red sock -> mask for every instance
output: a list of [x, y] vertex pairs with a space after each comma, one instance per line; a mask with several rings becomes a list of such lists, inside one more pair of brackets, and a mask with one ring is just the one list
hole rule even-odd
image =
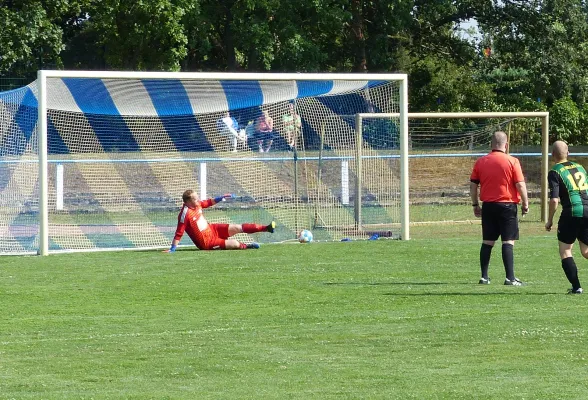
[[249, 223], [245, 223], [243, 224], [242, 225], [242, 229], [244, 233], [254, 233], [266, 231], [266, 226], [258, 224]]

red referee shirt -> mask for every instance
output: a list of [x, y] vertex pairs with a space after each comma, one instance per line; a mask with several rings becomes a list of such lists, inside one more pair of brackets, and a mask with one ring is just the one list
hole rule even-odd
[[520, 203], [520, 197], [515, 184], [524, 181], [524, 176], [518, 159], [506, 154], [499, 150], [493, 150], [489, 154], [478, 159], [475, 164], [470, 178], [471, 182], [480, 184], [480, 200], [484, 202], [497, 202]]

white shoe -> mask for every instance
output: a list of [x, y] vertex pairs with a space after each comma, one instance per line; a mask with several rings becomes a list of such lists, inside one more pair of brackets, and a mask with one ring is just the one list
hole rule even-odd
[[575, 290], [572, 287], [570, 290], [569, 288], [567, 294], [581, 294], [583, 293], [583, 289], [581, 288], [579, 288]]
[[515, 286], [523, 286], [523, 282], [518, 279], [519, 278], [515, 278], [514, 280], [505, 279], [504, 285]]

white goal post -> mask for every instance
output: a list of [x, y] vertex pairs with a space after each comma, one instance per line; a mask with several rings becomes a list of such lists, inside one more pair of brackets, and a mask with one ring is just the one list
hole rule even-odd
[[[419, 181], [436, 180], [440, 189], [438, 194], [432, 196], [427, 200], [422, 200], [423, 208], [446, 208], [436, 216], [427, 215], [411, 216], [411, 223], [459, 222], [463, 215], [456, 216], [455, 210], [446, 211], [452, 203], [462, 210], [470, 210], [462, 205], [470, 202], [467, 188], [468, 176], [474, 161], [489, 151], [490, 134], [496, 130], [504, 130], [509, 135], [509, 151], [520, 160], [527, 180], [527, 187], [532, 201], [540, 203], [540, 213], [535, 212], [536, 218], [542, 221], [546, 220], [548, 211], [547, 184], [547, 175], [549, 167], [549, 112], [458, 112], [430, 113], [409, 113], [409, 138], [411, 170], [411, 197], [412, 211], [417, 214], [414, 206], [418, 201], [416, 193]], [[433, 169], [437, 169], [417, 175], [420, 169]], [[422, 185], [421, 193], [432, 188]], [[443, 160], [436, 163], [427, 161]]]
[[[334, 164], [345, 165], [358, 144], [371, 147], [370, 141], [356, 137], [355, 123], [336, 115], [386, 115], [400, 144], [403, 174], [407, 175], [407, 76], [403, 74], [325, 74], [74, 71], [42, 71], [38, 75], [35, 89], [38, 102], [37, 144], [38, 150], [38, 254], [45, 255], [57, 250], [82, 251], [118, 248], [108, 236], [120, 238], [122, 248], [136, 249], [165, 246], [173, 233], [168, 223], [160, 224], [163, 212], [151, 206], [154, 197], [165, 197], [170, 209], [166, 216], [173, 215], [172, 206], [178, 206], [183, 189], [195, 188], [200, 195], [210, 191], [231, 191], [231, 184], [239, 187], [240, 207], [230, 208], [229, 202], [209, 217], [214, 221], [250, 222], [242, 219], [278, 219], [280, 234], [261, 238], [260, 242], [293, 240], [300, 229], [315, 228], [315, 240], [339, 240], [346, 237], [365, 238], [377, 231], [362, 227], [348, 207], [359, 210], [364, 201], [374, 218], [383, 215], [398, 232], [389, 236], [409, 239], [407, 182], [403, 180], [401, 188], [370, 180], [368, 188], [362, 188], [362, 159], [346, 171]], [[256, 154], [259, 141], [254, 134], [255, 118], [243, 111], [268, 112], [274, 121], [273, 143], [259, 145], [265, 154]], [[245, 139], [227, 140], [217, 122], [226, 112], [235, 113]], [[334, 121], [328, 128], [334, 135], [328, 136], [320, 167], [313, 140], [325, 118]], [[77, 187], [68, 196], [90, 209], [77, 214], [68, 212], [67, 197], [64, 204], [63, 191], [73, 179]], [[140, 190], [142, 178], [147, 186], [155, 181], [162, 189], [161, 194], [144, 196]], [[206, 141], [207, 150], [192, 151], [186, 143], [187, 138]], [[384, 153], [399, 151], [378, 144], [378, 151], [370, 156], [381, 160]], [[352, 181], [356, 189], [349, 197], [345, 183], [333, 182], [337, 170], [337, 179]], [[394, 169], [398, 166], [381, 162], [369, 168]], [[62, 156], [51, 155], [50, 146], [60, 146]], [[66, 129], [68, 138], [47, 138]], [[383, 136], [391, 134], [389, 129], [372, 133]], [[71, 244], [68, 235], [79, 237], [79, 241]], [[96, 195], [84, 199], [83, 189]], [[136, 212], [136, 221], [123, 222]], [[294, 110], [289, 118], [281, 117], [288, 110]], [[214, 173], [220, 164], [224, 173]], [[393, 192], [402, 190], [401, 200]], [[84, 229], [75, 226], [83, 219]], [[400, 173], [388, 172], [382, 178]], [[380, 193], [378, 188], [385, 186], [387, 191]], [[131, 144], [123, 142], [124, 137], [130, 138]], [[147, 223], [142, 220], [147, 212], [149, 216]], [[402, 217], [396, 220], [400, 208]], [[55, 111], [56, 104], [63, 108]]]
[[[363, 132], [364, 120], [379, 120], [384, 119], [399, 118], [400, 122], [400, 139], [398, 144], [400, 152], [399, 154], [400, 162], [400, 219], [399, 223], [401, 228], [400, 237], [406, 240], [410, 239], [410, 221], [409, 178], [409, 154], [408, 135], [409, 129], [407, 117], [411, 115], [410, 113], [405, 114], [403, 110], [398, 114], [388, 114], [360, 113], [356, 115], [356, 124], [357, 128], [356, 139], [357, 143], [356, 150], [356, 166], [358, 176], [363, 176], [361, 172], [363, 164], [362, 160], [363, 156]], [[362, 213], [362, 202], [357, 202], [355, 208], [355, 219], [361, 227]], [[361, 190], [362, 182], [358, 179], [356, 183], [355, 193], [359, 193]], [[401, 94], [407, 104], [408, 101], [406, 92]]]

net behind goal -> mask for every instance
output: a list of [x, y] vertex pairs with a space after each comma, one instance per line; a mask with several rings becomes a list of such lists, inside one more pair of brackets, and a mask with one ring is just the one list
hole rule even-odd
[[411, 217], [411, 225], [480, 222], [473, 215], [469, 190], [469, 179], [475, 160], [489, 153], [491, 134], [500, 129], [507, 134], [509, 143], [508, 152], [519, 159], [524, 173], [531, 206], [527, 220], [544, 220], [547, 209], [546, 181], [548, 156], [548, 112], [518, 112], [474, 113], [409, 113], [409, 146]]
[[[262, 242], [293, 240], [301, 229], [312, 229], [316, 240], [339, 240], [345, 237], [366, 238], [376, 231], [357, 218], [356, 208], [363, 203], [375, 215], [387, 215], [386, 235], [400, 236], [399, 196], [388, 194], [400, 189], [398, 181], [391, 186], [386, 180], [400, 175], [398, 164], [375, 163], [357, 152], [356, 145], [379, 151], [368, 156], [377, 159], [385, 152], [397, 152], [406, 104], [403, 100], [405, 75], [231, 74], [147, 73], [96, 73], [61, 71], [40, 71], [38, 81], [24, 88], [0, 94], [1, 186], [0, 253], [8, 254], [62, 251], [167, 247], [172, 239], [183, 190], [194, 189], [203, 198], [231, 192], [237, 197], [205, 211], [209, 222], [268, 222], [276, 219], [278, 228], [275, 234], [261, 233], [254, 240]], [[387, 126], [357, 141], [355, 121], [345, 116], [363, 113], [389, 113]]]

